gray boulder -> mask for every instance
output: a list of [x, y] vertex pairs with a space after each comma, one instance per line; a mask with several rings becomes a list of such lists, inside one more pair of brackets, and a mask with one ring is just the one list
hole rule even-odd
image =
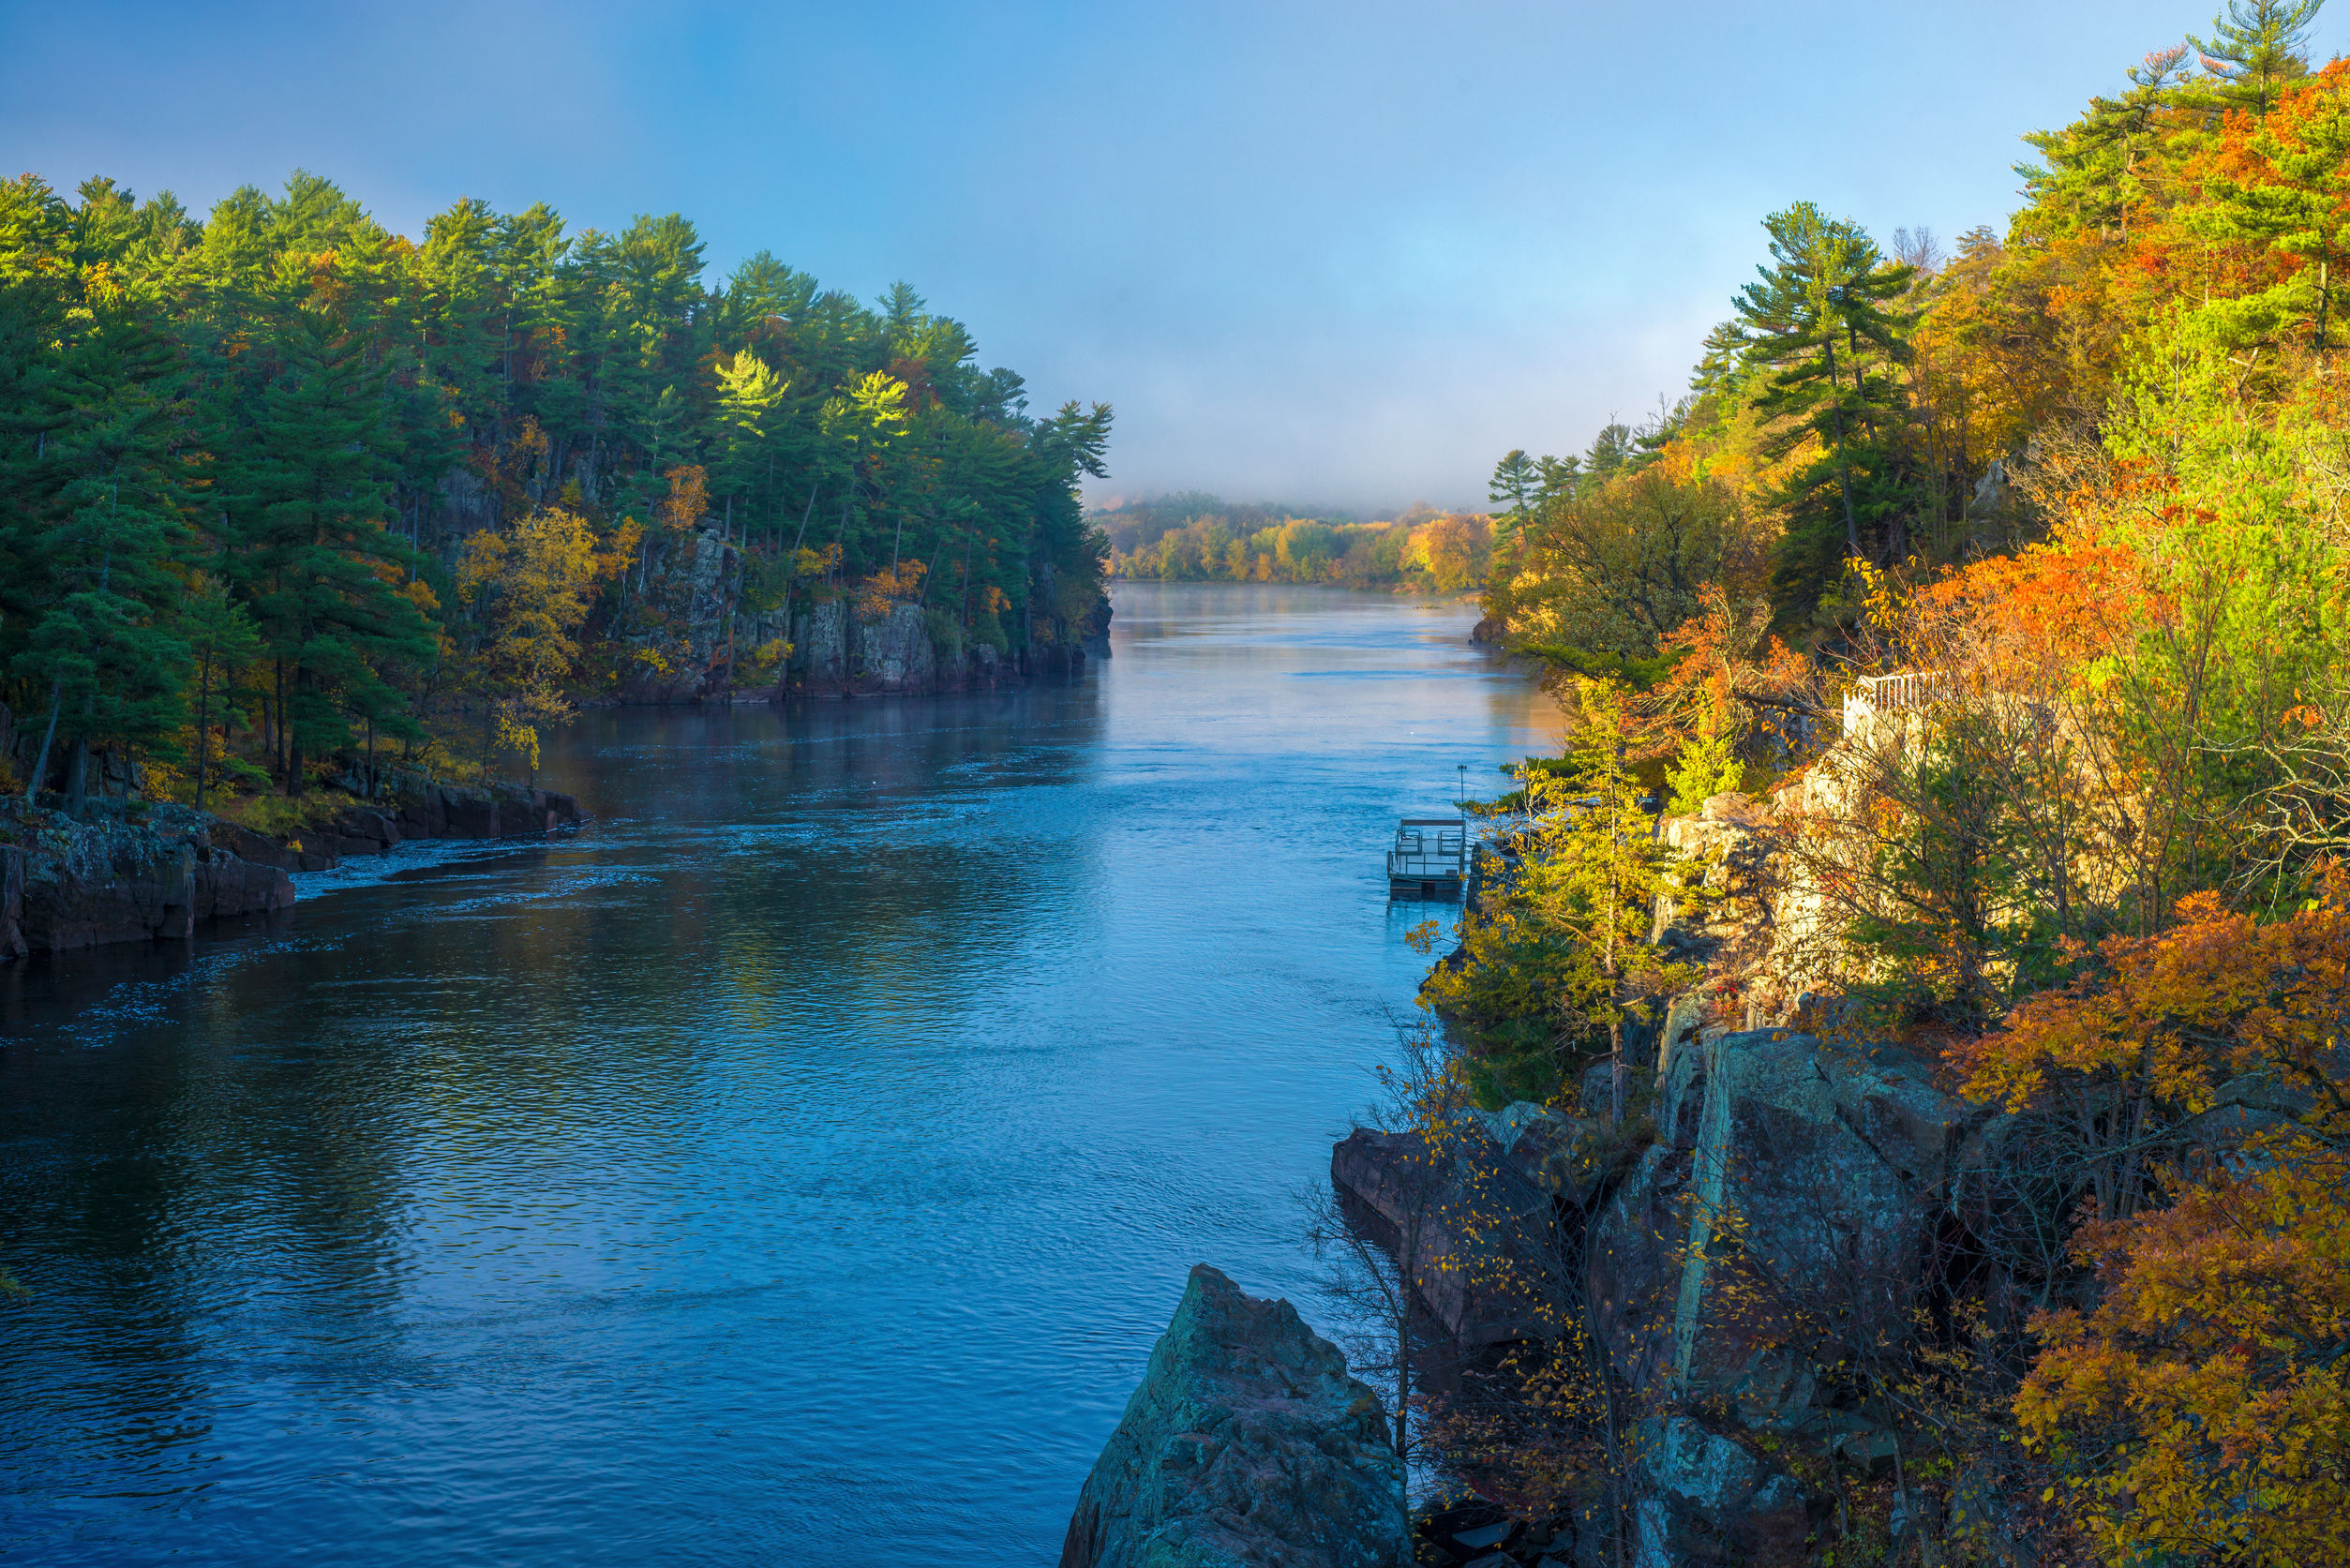
[[1115, 1430], [1085, 1484], [1066, 1537], [1061, 1568], [1401, 1568], [1408, 1559], [1403, 1466], [1389, 1445], [1381, 1404], [1370, 1389], [1348, 1374], [1343, 1354], [1306, 1327], [1290, 1303], [1247, 1297], [1220, 1272], [1203, 1264], [1192, 1269], [1184, 1295]]
[[1638, 1429], [1638, 1462], [1643, 1484], [1636, 1511], [1634, 1568], [1791, 1568], [1813, 1561], [1807, 1541], [1814, 1526], [1809, 1498], [1792, 1475], [1748, 1446], [1684, 1416], [1648, 1418]]

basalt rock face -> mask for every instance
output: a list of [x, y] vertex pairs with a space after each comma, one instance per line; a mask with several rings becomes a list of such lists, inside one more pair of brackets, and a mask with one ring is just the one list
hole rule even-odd
[[[950, 618], [931, 616], [919, 605], [896, 605], [878, 620], [861, 615], [849, 601], [838, 599], [816, 604], [794, 617], [792, 655], [783, 694], [921, 694], [987, 689], [1036, 674], [1071, 675], [1083, 672], [1086, 655], [1085, 641], [1039, 645], [1000, 653], [987, 643], [965, 640]], [[1099, 618], [1106, 629], [1106, 612]]]
[[[1390, 1248], [1408, 1252], [1427, 1307], [1465, 1351], [1534, 1335], [1544, 1318], [1530, 1298], [1589, 1323], [1634, 1406], [1654, 1412], [1633, 1446], [1632, 1523], [1639, 1568], [1702, 1568], [1802, 1562], [1823, 1507], [1773, 1455], [1830, 1456], [1866, 1473], [1891, 1468], [1895, 1440], [1821, 1367], [1901, 1338], [1943, 1289], [1937, 1234], [2000, 1131], [1998, 1120], [1944, 1091], [1929, 1059], [1896, 1045], [1847, 1045], [1784, 1029], [1736, 1033], [1670, 1027], [1662, 1078], [1641, 1075], [1636, 1116], [1618, 1131], [1604, 1117], [1523, 1104], [1470, 1117], [1441, 1161], [1430, 1165], [1423, 1140], [1358, 1130], [1334, 1150], [1333, 1181]], [[1529, 1301], [1505, 1299], [1497, 1279], [1525, 1281]], [[1846, 1338], [1817, 1343], [1822, 1322]], [[1588, 1104], [1605, 1105], [1604, 1083], [1595, 1083]]]
[[1447, 1139], [1357, 1128], [1334, 1147], [1330, 1178], [1356, 1218], [1390, 1251], [1408, 1255], [1426, 1311], [1459, 1344], [1471, 1350], [1538, 1337], [1551, 1318], [1545, 1304], [1559, 1298], [1583, 1211], [1614, 1183], [1624, 1157], [1624, 1145], [1607, 1136], [1606, 1125], [1520, 1101], [1502, 1113], [1474, 1116]]
[[0, 815], [0, 958], [189, 935], [202, 920], [279, 911], [295, 902], [291, 873], [328, 870], [351, 856], [381, 853], [408, 839], [501, 838], [538, 835], [582, 820], [576, 799], [555, 792], [510, 788], [482, 791], [412, 783], [371, 803], [353, 803], [319, 827], [277, 839], [182, 805], [92, 800], [80, 819], [58, 811], [27, 812], [18, 804]]
[[1635, 1568], [1796, 1568], [1814, 1560], [1808, 1545], [1818, 1509], [1795, 1478], [1752, 1445], [1685, 1416], [1654, 1417], [1640, 1424], [1638, 1444], [1645, 1486], [1635, 1509]]
[[11, 812], [4, 826], [18, 841], [0, 847], [0, 957], [191, 934], [198, 922], [217, 918], [276, 911], [293, 903], [293, 887], [283, 869], [248, 861], [212, 837], [215, 819], [186, 808], [158, 804], [142, 824], [106, 815], [82, 822], [49, 813]]
[[[1844, 1423], [1813, 1404], [1810, 1376], [1780, 1349], [1782, 1319], [1846, 1322], [1863, 1338], [1906, 1332], [1926, 1280], [1931, 1217], [1951, 1200], [1949, 1177], [1984, 1114], [1940, 1090], [1926, 1060], [1902, 1048], [1843, 1046], [1784, 1030], [1727, 1035], [1674, 1053], [1658, 1097], [1657, 1117], [1675, 1156], [1686, 1156], [1687, 1218], [1664, 1233], [1680, 1250], [1669, 1381], [1685, 1396], [1729, 1398], [1749, 1426], [1828, 1441]], [[1751, 1280], [1716, 1277], [1714, 1216], [1737, 1216], [1736, 1251], [1755, 1264]], [[1615, 1257], [1639, 1252], [1639, 1224], [1603, 1226]], [[1628, 1376], [1629, 1345], [1612, 1346]]]
[[496, 838], [532, 836], [580, 824], [584, 817], [576, 799], [559, 792], [508, 787], [486, 791], [422, 784], [400, 792], [380, 811], [360, 807], [345, 813], [335, 824], [340, 854], [377, 852], [405, 839]]
[[1180, 1304], [1119, 1424], [1084, 1486], [1061, 1554], [1062, 1568], [1402, 1568], [1408, 1558], [1402, 1466], [1388, 1443], [1379, 1400], [1349, 1373], [1340, 1351], [1310, 1331], [1288, 1303], [1248, 1297], [1219, 1271], [1202, 1264], [1194, 1268]]

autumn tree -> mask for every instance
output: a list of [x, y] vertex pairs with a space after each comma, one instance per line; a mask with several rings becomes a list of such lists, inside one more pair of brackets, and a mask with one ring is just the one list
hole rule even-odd
[[1582, 652], [1644, 658], [1657, 654], [1669, 636], [1699, 613], [1709, 587], [1747, 593], [1760, 589], [1769, 544], [1765, 526], [1733, 486], [1695, 473], [1680, 463], [1658, 463], [1596, 485], [1573, 497], [1549, 494], [1520, 530], [1513, 569], [1528, 580], [1504, 590], [1511, 631], [1521, 645], [1563, 645]]
[[2349, 1266], [2350, 1089], [2338, 1047], [2350, 1013], [2350, 910], [2335, 879], [2304, 909], [2265, 926], [2200, 894], [2163, 935], [2109, 940], [2092, 975], [2024, 1003], [2002, 1029], [1963, 1053], [1970, 1090], [2021, 1111], [2043, 1105], [2077, 1123], [2094, 1220], [2075, 1238], [2079, 1259], [2098, 1270], [2103, 1297], [2093, 1308], [2045, 1311], [2034, 1322], [2043, 1348], [2015, 1406], [2026, 1433], [2069, 1478], [2068, 1500], [2113, 1562], [2155, 1553], [2276, 1565], [2336, 1560], [2350, 1545], [2343, 1506], [2350, 1501]]
[[2239, 337], [2263, 338], [2273, 336], [2282, 320], [2310, 321], [2313, 345], [2321, 352], [2328, 347], [2328, 328], [2338, 280], [2334, 270], [2350, 251], [2350, 104], [2343, 99], [2350, 66], [2337, 62], [2309, 89], [2285, 95], [2282, 102], [2272, 102], [2257, 128], [2237, 150], [2238, 179], [2220, 184], [2217, 201], [2194, 213], [2192, 226], [2213, 237], [2249, 241], [2297, 262], [2289, 276], [2267, 288], [2215, 302], [2203, 311]]
[[469, 542], [457, 574], [460, 591], [481, 631], [471, 657], [473, 688], [482, 711], [482, 763], [486, 769], [493, 742], [525, 755], [533, 779], [540, 761], [541, 726], [568, 719], [574, 709], [564, 685], [578, 652], [576, 637], [595, 582], [597, 561], [592, 533], [583, 519], [561, 509], [546, 509], [522, 520], [507, 532], [478, 532]]

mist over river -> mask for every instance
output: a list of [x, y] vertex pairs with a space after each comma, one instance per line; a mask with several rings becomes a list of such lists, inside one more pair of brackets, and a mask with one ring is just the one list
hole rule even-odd
[[1441, 906], [1388, 905], [1380, 855], [1398, 814], [1423, 814], [1552, 736], [1548, 700], [1466, 641], [1474, 608], [1332, 590], [1129, 583], [1115, 590], [1115, 655], [1074, 682], [963, 696], [590, 713], [550, 745], [543, 775], [596, 816], [578, 835], [525, 845], [419, 846], [302, 881], [290, 915], [181, 946], [0, 964], [0, 1263], [29, 1293], [0, 1303], [0, 1560], [31, 1563], [1037, 1564], [1055, 1561], [1071, 1506], [1195, 1261], [1315, 1311], [1295, 1192], [1326, 1165], [1424, 966], [1403, 933]]

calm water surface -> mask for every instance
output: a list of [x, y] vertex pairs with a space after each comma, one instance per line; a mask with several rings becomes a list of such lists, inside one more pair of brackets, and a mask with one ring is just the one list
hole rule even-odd
[[307, 878], [291, 916], [184, 947], [0, 967], [0, 1262], [30, 1293], [0, 1305], [0, 1558], [39, 1563], [1034, 1564], [1055, 1561], [1070, 1507], [1194, 1262], [1212, 1261], [1254, 1292], [1311, 1296], [1292, 1192], [1320, 1171], [1422, 968], [1402, 935], [1427, 910], [1387, 905], [1379, 853], [1393, 822], [1548, 738], [1549, 704], [1464, 643], [1472, 611], [1330, 590], [1121, 587], [1112, 658], [1078, 683], [967, 697], [590, 715], [550, 754], [547, 773], [597, 814], [580, 834], [532, 846], [412, 846], [367, 868]]

